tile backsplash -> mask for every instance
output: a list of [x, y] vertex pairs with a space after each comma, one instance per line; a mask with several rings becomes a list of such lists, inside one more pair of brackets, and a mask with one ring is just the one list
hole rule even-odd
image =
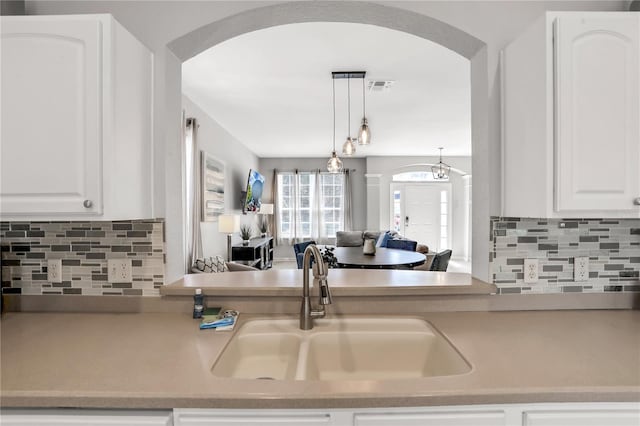
[[[0, 222], [0, 239], [2, 251], [2, 292], [34, 295], [47, 294], [82, 295], [132, 295], [157, 296], [164, 281], [165, 247], [164, 220], [158, 219], [110, 222], [98, 221], [46, 222]], [[132, 283], [110, 283], [107, 279], [107, 265], [108, 259], [127, 258], [132, 260]], [[51, 259], [62, 259], [62, 283], [52, 283], [47, 280], [47, 261]]]
[[[490, 269], [494, 283], [502, 294], [512, 293], [606, 292], [621, 291], [640, 291], [640, 219], [543, 219], [492, 217], [490, 235]], [[589, 281], [575, 283], [573, 274], [574, 258], [584, 256], [589, 257]], [[537, 283], [524, 284], [524, 259], [538, 259], [539, 263], [538, 273], [539, 279]]]

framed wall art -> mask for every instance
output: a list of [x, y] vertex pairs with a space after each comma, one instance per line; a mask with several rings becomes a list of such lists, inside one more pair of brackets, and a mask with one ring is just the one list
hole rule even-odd
[[225, 163], [212, 156], [205, 151], [201, 151], [202, 196], [202, 221], [216, 221], [219, 215], [224, 214], [225, 198], [224, 200], [225, 182]]

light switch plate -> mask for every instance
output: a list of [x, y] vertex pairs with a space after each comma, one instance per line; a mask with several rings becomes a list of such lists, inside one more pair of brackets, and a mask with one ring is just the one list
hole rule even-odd
[[132, 264], [131, 259], [109, 259], [108, 262], [108, 281], [112, 283], [128, 283], [132, 282]]
[[574, 282], [583, 282], [588, 281], [589, 277], [589, 257], [574, 257]]
[[524, 283], [534, 283], [538, 282], [538, 266], [539, 264], [538, 259], [524, 259]]

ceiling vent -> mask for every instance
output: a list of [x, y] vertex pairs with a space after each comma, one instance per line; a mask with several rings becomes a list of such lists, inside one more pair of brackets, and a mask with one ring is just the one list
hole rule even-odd
[[369, 80], [367, 83], [367, 87], [369, 91], [376, 92], [386, 91], [391, 89], [390, 88], [395, 84], [395, 80]]

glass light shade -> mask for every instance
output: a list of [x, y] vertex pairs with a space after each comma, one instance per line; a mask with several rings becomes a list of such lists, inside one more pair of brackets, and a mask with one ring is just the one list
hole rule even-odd
[[440, 161], [438, 164], [434, 165], [431, 167], [433, 176], [435, 180], [441, 180], [448, 179], [451, 167], [448, 165]]
[[342, 162], [338, 157], [335, 151], [333, 151], [332, 154], [331, 158], [329, 159], [327, 164], [327, 168], [330, 173], [337, 173], [341, 172], [343, 168], [343, 164]]
[[349, 137], [348, 137], [343, 145], [342, 151], [343, 155], [348, 156], [352, 156], [356, 151], [356, 147], [353, 139]]
[[358, 135], [358, 144], [361, 145], [369, 145], [371, 142], [371, 132], [369, 127], [367, 121], [366, 117], [363, 117], [362, 121], [362, 125], [360, 127]]

